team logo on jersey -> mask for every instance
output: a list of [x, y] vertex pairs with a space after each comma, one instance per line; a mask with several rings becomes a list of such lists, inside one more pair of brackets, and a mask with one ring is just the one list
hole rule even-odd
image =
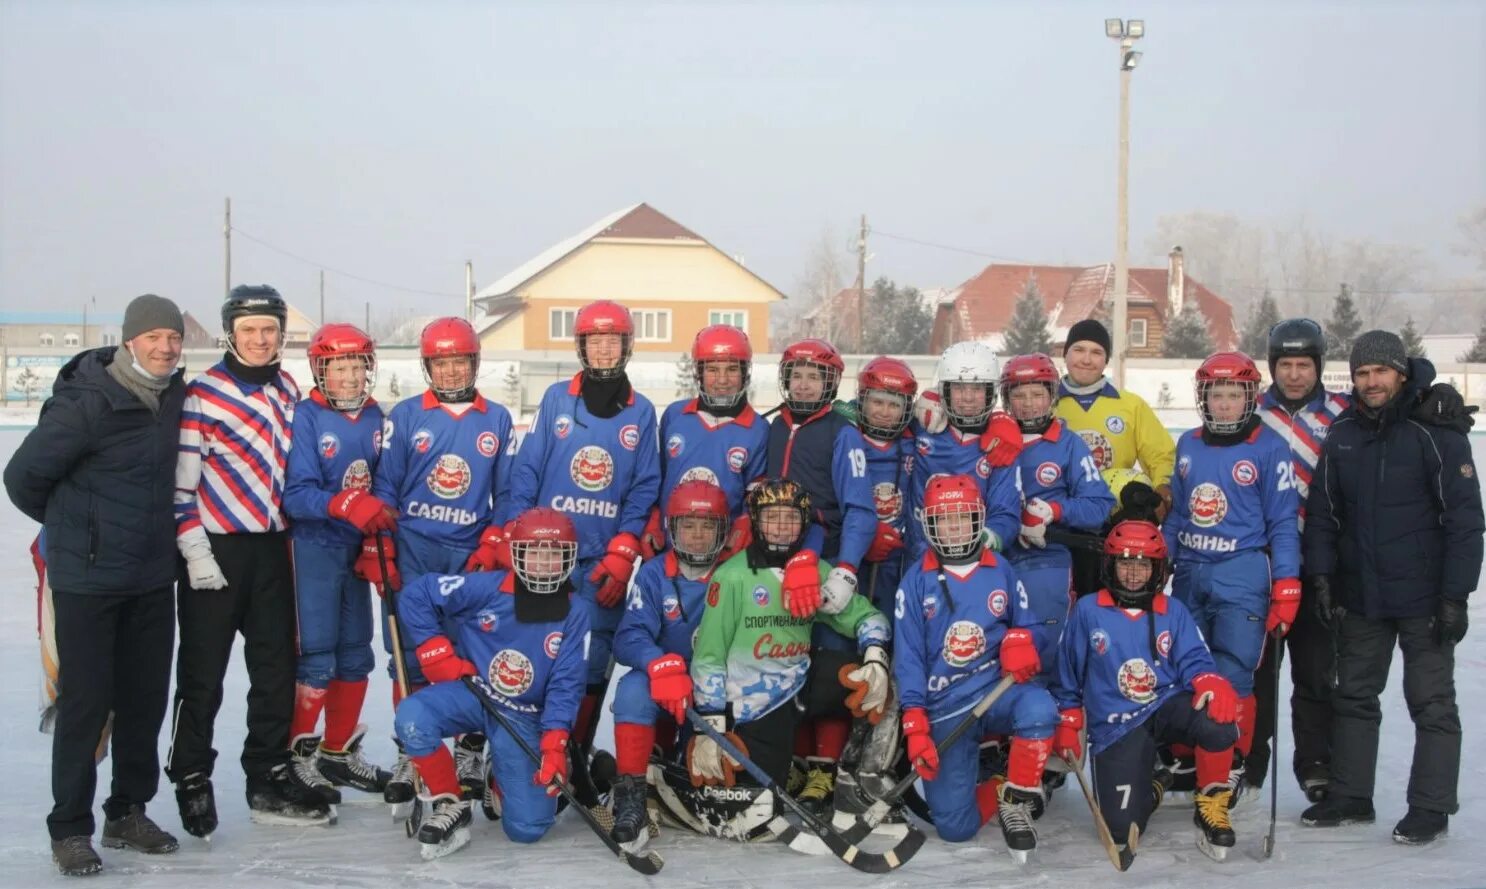
[[633, 451], [638, 446], [640, 438], [640, 433], [637, 425], [633, 424], [628, 424], [621, 428], [619, 435], [619, 440], [622, 446], [627, 450]]
[[667, 438], [666, 447], [668, 455], [673, 459], [679, 457], [684, 448], [685, 440], [683, 436], [679, 434], [672, 434]]
[[1006, 612], [1009, 600], [1007, 592], [1001, 589], [995, 589], [988, 595], [987, 606], [991, 614], [999, 618]]
[[608, 487], [613, 480], [614, 472], [613, 460], [609, 453], [601, 447], [590, 445], [578, 449], [570, 464], [570, 475], [575, 484], [586, 491], [595, 492]]
[[520, 651], [510, 648], [499, 651], [491, 663], [488, 672], [488, 680], [496, 692], [508, 697], [515, 697], [524, 693], [532, 686], [534, 678], [534, 668], [530, 660]]
[[689, 481], [698, 480], [712, 484], [721, 487], [719, 480], [715, 473], [709, 468], [705, 466], [694, 466], [685, 471], [678, 481], [678, 484]]
[[1204, 482], [1193, 489], [1189, 499], [1189, 510], [1193, 524], [1203, 528], [1210, 528], [1220, 523], [1225, 518], [1228, 508], [1226, 496], [1220, 487], [1214, 483]]
[[1242, 459], [1235, 463], [1231, 471], [1233, 481], [1242, 486], [1252, 486], [1258, 479], [1258, 468], [1253, 462], [1246, 459]]
[[493, 610], [487, 609], [479, 612], [477, 616], [478, 625], [481, 631], [485, 633], [489, 633], [493, 631], [499, 622], [497, 613]]
[[556, 631], [548, 634], [544, 639], [543, 644], [544, 651], [549, 658], [555, 660], [559, 652], [563, 638], [563, 632]]
[[1107, 438], [1097, 430], [1080, 430], [1078, 434], [1088, 448], [1099, 470], [1109, 469], [1113, 463], [1113, 447]]
[[427, 479], [427, 484], [432, 493], [443, 499], [452, 500], [464, 495], [470, 488], [472, 477], [472, 472], [467, 462], [457, 454], [444, 454], [439, 457]]
[[340, 448], [340, 442], [337, 436], [329, 432], [325, 432], [320, 438], [318, 444], [319, 452], [324, 459], [333, 460], [338, 455]]
[[681, 616], [681, 612], [679, 600], [674, 596], [666, 596], [662, 602], [662, 609], [664, 617], [669, 620], [676, 620]]
[[769, 604], [770, 598], [768, 589], [762, 585], [754, 587], [753, 594], [753, 599], [758, 607], [765, 607]]
[[1169, 656], [1172, 646], [1173, 640], [1170, 632], [1163, 630], [1157, 637], [1156, 642], [1156, 646], [1159, 653], [1163, 658]]
[[706, 597], [706, 602], [709, 607], [717, 607], [720, 600], [720, 586], [716, 581], [709, 584]]
[[1463, 463], [1460, 467], [1460, 474], [1465, 478], [1469, 479], [1474, 477], [1474, 469], [1472, 463]]
[[1133, 658], [1126, 661], [1120, 666], [1117, 677], [1118, 687], [1122, 695], [1133, 702], [1143, 705], [1151, 703], [1156, 699], [1157, 677], [1151, 666], [1143, 658]]
[[943, 645], [943, 657], [946, 663], [955, 668], [963, 668], [985, 654], [987, 646], [984, 630], [979, 624], [971, 621], [957, 621], [950, 626], [946, 632]]
[[383, 444], [384, 436], [384, 430], [376, 430], [372, 432], [371, 440], [374, 453], [380, 453]]
[[484, 431], [479, 434], [476, 443], [478, 451], [485, 457], [493, 457], [499, 449], [499, 443], [498, 439], [492, 431]]
[[987, 457], [983, 456], [977, 460], [975, 468], [976, 473], [982, 478], [988, 478], [991, 473], [992, 468]]
[[433, 435], [428, 429], [418, 429], [413, 435], [411, 441], [416, 452], [420, 454], [427, 454], [431, 447], [433, 440]]
[[923, 598], [922, 607], [923, 616], [925, 620], [931, 620], [937, 613], [937, 597], [930, 595]]
[[932, 452], [932, 443], [926, 438], [917, 438], [916, 447], [919, 454], [925, 456], [929, 456]]
[[1055, 462], [1047, 461], [1038, 465], [1035, 471], [1035, 476], [1038, 482], [1044, 487], [1050, 487], [1054, 485], [1062, 475], [1062, 468]]
[[1112, 434], [1119, 435], [1125, 430], [1125, 423], [1122, 417], [1116, 416], [1109, 416], [1105, 422], [1106, 427]]
[[351, 462], [343, 475], [342, 488], [349, 489], [370, 490], [372, 481], [371, 475], [367, 461], [363, 459], [358, 459]]
[[560, 414], [555, 418], [553, 428], [555, 436], [559, 439], [565, 439], [571, 431], [572, 425], [572, 417], [567, 414]]
[[748, 459], [749, 453], [746, 448], [739, 446], [735, 446], [728, 449], [726, 455], [726, 459], [730, 470], [735, 473], [739, 473], [743, 472]]
[[1190, 469], [1191, 459], [1189, 455], [1184, 455], [1179, 459], [1177, 469], [1178, 473], [1183, 479], [1187, 478]]
[[872, 491], [877, 517], [880, 522], [892, 523], [896, 521], [901, 514], [903, 503], [903, 495], [897, 486], [891, 482], [880, 482], [873, 486]]
[[1089, 641], [1092, 649], [1095, 653], [1102, 656], [1107, 653], [1109, 646], [1109, 637], [1106, 631], [1101, 628], [1096, 628], [1091, 632]]

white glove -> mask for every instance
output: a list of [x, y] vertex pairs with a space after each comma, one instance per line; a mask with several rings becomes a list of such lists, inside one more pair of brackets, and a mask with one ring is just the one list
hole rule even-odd
[[861, 665], [840, 678], [851, 691], [846, 703], [854, 716], [860, 717], [864, 716], [874, 723], [880, 719], [888, 700], [890, 676], [887, 656], [883, 648], [877, 645], [869, 645], [863, 655]]
[[[694, 783], [732, 786], [735, 781], [734, 775], [739, 765], [724, 753], [720, 745], [705, 733], [699, 731], [692, 737], [687, 750], [687, 764]], [[720, 734], [726, 733], [726, 717], [722, 715], [707, 715], [702, 718]], [[736, 744], [736, 735], [732, 739]]]
[[982, 536], [982, 541], [985, 548], [994, 551], [1002, 551], [1005, 546], [998, 533], [988, 527], [983, 529]]
[[1047, 527], [1056, 519], [1056, 513], [1051, 505], [1040, 499], [1034, 498], [1024, 504], [1022, 514], [1022, 524], [1019, 532], [1019, 536], [1024, 545], [1039, 548], [1045, 548]]
[[195, 590], [218, 590], [226, 588], [228, 583], [212, 552], [209, 542], [200, 528], [195, 528], [199, 535], [178, 539], [178, 547], [186, 561], [189, 585]]
[[858, 582], [855, 573], [847, 567], [837, 566], [832, 569], [821, 586], [821, 602], [819, 610], [827, 614], [839, 614], [844, 610], [857, 590]]
[[927, 433], [935, 434], [943, 432], [948, 427], [948, 416], [943, 406], [939, 393], [933, 390], [926, 390], [916, 398], [913, 409], [914, 417]]

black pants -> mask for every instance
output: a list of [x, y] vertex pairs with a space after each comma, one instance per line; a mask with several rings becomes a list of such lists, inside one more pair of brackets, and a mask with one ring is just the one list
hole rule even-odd
[[1462, 733], [1454, 691], [1454, 645], [1437, 645], [1433, 637], [1432, 618], [1370, 619], [1349, 613], [1340, 620], [1336, 687], [1333, 692], [1331, 795], [1369, 799], [1373, 798], [1381, 714], [1379, 697], [1386, 685], [1395, 642], [1403, 653], [1403, 693], [1416, 731], [1407, 795], [1408, 805], [1451, 815], [1458, 810], [1457, 791]]
[[[1308, 603], [1303, 603], [1294, 625], [1281, 644], [1289, 649], [1290, 671], [1293, 687], [1290, 705], [1293, 751], [1292, 766], [1298, 781], [1306, 768], [1314, 764], [1329, 765], [1331, 758], [1330, 728], [1332, 715], [1330, 683], [1334, 668], [1333, 643], [1330, 632], [1314, 615]], [[1276, 706], [1272, 700], [1275, 674], [1284, 658], [1279, 646], [1266, 644], [1264, 656], [1255, 674], [1256, 722], [1254, 741], [1246, 765], [1247, 776], [1257, 784], [1267, 776], [1272, 739], [1275, 733]]]
[[158, 740], [167, 702], [174, 635], [174, 594], [170, 587], [135, 595], [106, 595], [53, 591], [56, 639], [59, 662], [59, 689], [52, 758], [52, 789], [55, 804], [46, 821], [53, 840], [94, 833], [95, 823], [92, 808], [97, 781], [96, 752], [110, 712], [114, 714], [111, 747], [113, 775], [110, 795], [103, 805], [106, 818], [120, 819], [132, 805], [145, 805], [156, 795], [159, 779]]
[[795, 697], [759, 719], [736, 725], [734, 731], [746, 744], [748, 757], [782, 787], [786, 782], [793, 757], [795, 730], [802, 720], [822, 716], [850, 716], [845, 704], [846, 692], [837, 677], [840, 667], [857, 660], [855, 652], [818, 649], [812, 653], [812, 662], [806, 684]]
[[192, 590], [182, 568], [179, 586], [180, 641], [168, 776], [176, 782], [197, 771], [211, 774], [217, 753], [212, 746], [214, 720], [222, 703], [224, 682], [236, 633], [241, 632], [250, 687], [247, 698], [247, 734], [240, 762], [248, 778], [262, 777], [277, 764], [287, 761], [290, 723], [293, 713], [296, 664], [296, 614], [288, 538], [284, 532], [210, 536], [213, 553], [230, 585], [222, 590]]

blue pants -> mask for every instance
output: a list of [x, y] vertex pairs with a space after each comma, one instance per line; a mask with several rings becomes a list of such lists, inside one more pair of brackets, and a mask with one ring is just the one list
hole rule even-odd
[[292, 543], [298, 630], [298, 657], [295, 681], [324, 690], [332, 679], [353, 682], [365, 679], [373, 668], [371, 595], [369, 582], [353, 576], [352, 567], [360, 550], [359, 544], [340, 544], [319, 540], [297, 540]]
[[633, 669], [621, 676], [615, 687], [612, 706], [615, 722], [645, 725], [653, 725], [662, 713], [650, 694], [648, 676], [645, 671]]
[[1262, 551], [1250, 550], [1216, 563], [1181, 560], [1176, 563], [1172, 594], [1188, 608], [1208, 644], [1220, 674], [1231, 683], [1240, 697], [1253, 695], [1254, 676], [1263, 652], [1271, 583], [1268, 557]]
[[[410, 757], [433, 754], [444, 738], [474, 732], [484, 732], [489, 741], [492, 772], [503, 799], [501, 825], [508, 838], [518, 843], [531, 843], [540, 839], [555, 822], [556, 798], [547, 796], [545, 789], [534, 782], [537, 765], [495, 719], [489, 716], [473, 692], [461, 682], [446, 682], [432, 685], [403, 700], [395, 713], [396, 734]], [[536, 719], [505, 710], [502, 715], [534, 751], [539, 748], [541, 731]]]
[[607, 684], [610, 671], [614, 635], [620, 619], [628, 593], [613, 607], [606, 608], [599, 606], [596, 600], [597, 585], [589, 580], [589, 575], [598, 563], [598, 557], [578, 560], [571, 579], [578, 595], [587, 601], [590, 607], [590, 642], [587, 677], [587, 684], [591, 687]]
[[[977, 744], [972, 740], [991, 734], [1004, 734], [1033, 739], [1051, 738], [1059, 718], [1058, 710], [1049, 692], [1038, 684], [1015, 684], [1007, 690], [966, 734], [950, 747], [939, 749], [940, 768], [936, 780], [923, 782], [925, 798], [933, 815], [935, 828], [940, 838], [951, 843], [970, 840], [982, 826], [976, 799], [976, 782], [979, 765]], [[967, 714], [942, 718], [931, 725], [931, 732], [937, 746]]]
[[1067, 550], [1060, 547], [1040, 550], [1016, 546], [1006, 554], [1027, 594], [1026, 608], [1037, 618], [1037, 625], [1032, 627], [1040, 661], [1039, 681], [1045, 684], [1057, 673], [1057, 660], [1063, 628], [1073, 602], [1071, 587], [1071, 559]]
[[[463, 573], [464, 565], [473, 549], [423, 536], [400, 528], [397, 533], [397, 570], [404, 584], [425, 574], [453, 575]], [[409, 684], [422, 685], [427, 683], [418, 665], [416, 651], [408, 639], [402, 637], [403, 657]], [[392, 654], [391, 634], [388, 629], [389, 599], [384, 597], [381, 605], [382, 635], [385, 652]], [[395, 667], [389, 659], [388, 674], [395, 679]], [[450, 629], [444, 631], [453, 638]]]

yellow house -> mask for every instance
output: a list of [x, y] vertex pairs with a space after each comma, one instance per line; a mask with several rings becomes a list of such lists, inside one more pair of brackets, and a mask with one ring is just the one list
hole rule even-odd
[[745, 329], [758, 352], [768, 350], [769, 305], [785, 295], [709, 242], [643, 202], [608, 215], [576, 235], [549, 248], [476, 294], [473, 300], [485, 313], [475, 321], [484, 351], [523, 350], [572, 350], [574, 317], [580, 307], [602, 298], [620, 302], [630, 309], [636, 325], [635, 352], [675, 352], [688, 350], [697, 331], [708, 324], [725, 323]]

